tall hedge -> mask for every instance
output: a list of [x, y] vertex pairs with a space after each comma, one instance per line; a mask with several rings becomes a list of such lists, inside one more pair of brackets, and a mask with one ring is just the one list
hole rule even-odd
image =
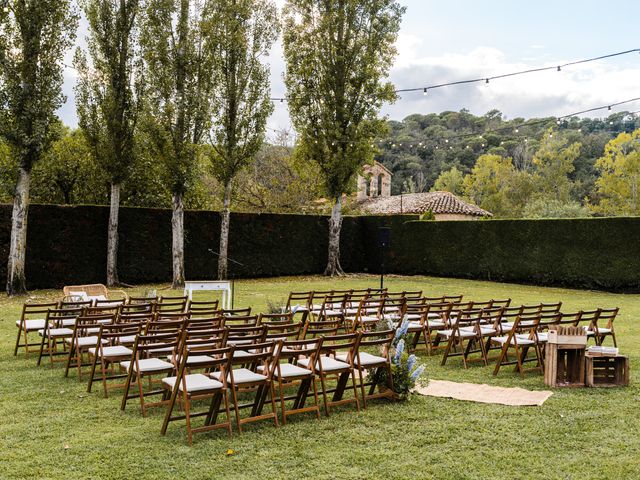
[[[391, 245], [385, 256], [386, 272], [401, 274], [419, 274], [636, 292], [640, 289], [640, 218], [577, 219], [557, 220], [497, 220], [466, 222], [421, 222], [414, 216], [383, 216], [379, 217], [345, 217], [341, 236], [342, 264], [346, 272], [380, 272], [381, 252], [378, 246], [379, 227], [385, 226], [391, 228]], [[27, 245], [27, 278], [29, 288], [58, 288], [66, 284], [103, 282], [105, 277], [106, 236], [109, 207], [32, 205], [30, 209]], [[229, 256], [245, 266], [230, 264], [230, 273], [237, 277], [321, 274], [326, 265], [328, 217], [310, 215], [232, 214]], [[122, 281], [133, 284], [171, 281], [171, 230], [169, 210], [138, 208], [122, 208], [120, 217], [119, 270]], [[187, 279], [212, 279], [216, 275], [219, 232], [219, 215], [215, 212], [191, 211], [185, 213], [185, 265]], [[5, 280], [11, 218], [11, 205], [0, 205], [0, 278]]]
[[[388, 271], [405, 274], [421, 274], [512, 282], [600, 289], [615, 291], [640, 291], [640, 218], [594, 218], [588, 219], [527, 220], [499, 220], [464, 222], [449, 221], [439, 222], [410, 221], [394, 226], [387, 264]], [[376, 226], [377, 219], [365, 220], [369, 229]], [[373, 261], [368, 264], [370, 271], [378, 271], [377, 262]]]

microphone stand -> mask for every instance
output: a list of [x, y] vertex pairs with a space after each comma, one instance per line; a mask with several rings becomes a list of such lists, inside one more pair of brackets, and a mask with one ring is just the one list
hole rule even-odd
[[[231, 308], [234, 309], [235, 287], [235, 275], [231, 273]], [[234, 259], [227, 256], [227, 261], [237, 265], [241, 267], [245, 267], [246, 265]], [[223, 256], [220, 253], [215, 251], [212, 249], [208, 249], [208, 251], [219, 258]]]

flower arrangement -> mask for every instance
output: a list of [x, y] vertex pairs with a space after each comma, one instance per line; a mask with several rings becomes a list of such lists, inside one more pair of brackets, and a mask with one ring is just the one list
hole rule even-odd
[[[413, 388], [424, 373], [425, 366], [417, 363], [417, 357], [413, 354], [409, 354], [406, 344], [408, 334], [409, 320], [405, 317], [395, 332], [394, 338], [391, 345], [390, 355], [391, 361], [391, 369], [393, 381], [393, 390], [399, 399], [406, 399]], [[377, 379], [377, 384], [383, 386], [387, 384], [386, 371], [381, 371]], [[392, 330], [395, 326], [390, 320], [385, 327]], [[374, 374], [370, 372], [370, 377]]]

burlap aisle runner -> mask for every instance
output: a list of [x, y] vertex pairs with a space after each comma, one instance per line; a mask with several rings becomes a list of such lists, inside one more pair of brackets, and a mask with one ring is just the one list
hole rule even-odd
[[511, 406], [540, 406], [552, 395], [552, 391], [531, 391], [520, 388], [509, 388], [492, 386], [484, 384], [462, 383], [438, 380], [430, 380], [427, 387], [416, 387], [415, 392], [427, 396], [441, 397], [492, 404], [499, 404]]

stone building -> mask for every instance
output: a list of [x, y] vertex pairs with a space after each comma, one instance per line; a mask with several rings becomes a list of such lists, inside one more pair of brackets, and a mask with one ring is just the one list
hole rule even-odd
[[383, 197], [387, 197], [391, 196], [391, 181], [392, 173], [380, 163], [376, 161], [373, 165], [367, 165], [363, 167], [363, 173], [357, 177], [357, 200], [363, 200], [368, 198]]

